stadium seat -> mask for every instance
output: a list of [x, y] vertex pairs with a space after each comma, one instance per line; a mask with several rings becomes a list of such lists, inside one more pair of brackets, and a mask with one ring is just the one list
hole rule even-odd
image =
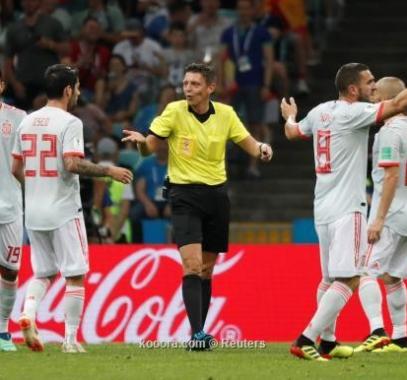
[[120, 166], [124, 166], [130, 168], [134, 171], [139, 166], [143, 159], [139, 153], [138, 151], [131, 149], [124, 149], [119, 152], [118, 163]]
[[159, 244], [166, 243], [170, 242], [169, 225], [169, 221], [164, 219], [155, 219], [151, 220], [147, 219], [142, 219], [142, 226], [143, 242], [149, 244]]
[[295, 219], [293, 223], [293, 243], [318, 243], [318, 238], [315, 229], [314, 224], [314, 220], [310, 218], [303, 218], [299, 219]]

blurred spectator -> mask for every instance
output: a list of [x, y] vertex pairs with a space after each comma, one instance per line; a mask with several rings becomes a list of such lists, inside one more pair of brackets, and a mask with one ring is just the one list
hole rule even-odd
[[166, 44], [165, 34], [168, 28], [169, 24], [169, 14], [168, 9], [165, 2], [157, 0], [148, 0], [146, 1], [141, 1], [139, 9], [141, 8], [143, 10], [144, 14], [142, 18], [146, 34], [150, 38], [151, 38], [161, 44]]
[[133, 204], [130, 213], [130, 218], [132, 223], [134, 242], [141, 242], [141, 220], [145, 219], [166, 218], [170, 218], [170, 207], [168, 201], [162, 197], [162, 190], [167, 171], [168, 149], [167, 143], [164, 140], [160, 145], [155, 155], [147, 158], [141, 163], [136, 173], [136, 179], [135, 190], [137, 202]]
[[70, 52], [69, 61], [79, 69], [79, 78], [81, 86], [81, 93], [87, 101], [94, 101], [96, 104], [101, 105], [104, 91], [105, 79], [107, 74], [110, 57], [110, 50], [105, 46], [99, 42], [103, 32], [100, 24], [98, 20], [92, 17], [88, 17], [84, 22], [79, 39], [72, 41], [70, 46], [71, 50]]
[[287, 44], [286, 42], [287, 38], [283, 31], [284, 25], [283, 21], [277, 16], [271, 15], [265, 8], [263, 0], [255, 0], [255, 18], [257, 23], [267, 28], [272, 38], [273, 52], [274, 61], [273, 68], [273, 86], [272, 91], [275, 92], [281, 96], [287, 97], [289, 93], [289, 79], [287, 69], [284, 60], [284, 51]]
[[114, 243], [112, 232], [112, 227], [114, 223], [114, 217], [111, 210], [113, 204], [106, 183], [102, 180], [98, 178], [92, 178], [93, 186], [93, 205], [90, 213], [93, 227], [91, 242], [101, 244], [110, 244]]
[[124, 13], [126, 19], [131, 18], [136, 18], [141, 19], [145, 16], [146, 10], [150, 2], [150, 0], [118, 0], [118, 2], [120, 6]]
[[128, 128], [129, 121], [133, 119], [138, 107], [138, 95], [136, 86], [129, 78], [127, 67], [123, 58], [119, 55], [113, 55], [109, 62], [109, 71], [107, 77], [107, 81], [106, 90], [104, 94], [103, 107], [113, 124], [113, 132], [118, 138], [122, 135], [121, 131], [124, 127]]
[[168, 46], [168, 38], [169, 28], [172, 23], [184, 23], [186, 26], [191, 15], [191, 10], [189, 5], [185, 0], [169, 1], [165, 2], [157, 0], [149, 0], [144, 19], [144, 25], [147, 36], [157, 41], [163, 46]]
[[174, 23], [181, 23], [185, 25], [188, 25], [191, 15], [191, 8], [188, 2], [184, 0], [170, 0], [167, 4], [169, 17], [168, 21], [167, 28], [163, 35], [164, 39], [168, 41], [168, 37], [169, 29], [170, 25]]
[[[131, 242], [131, 227], [128, 218], [130, 207], [130, 202], [134, 200], [134, 194], [131, 184], [124, 184], [120, 182], [112, 180], [108, 180], [107, 184], [109, 195], [113, 203], [111, 209], [113, 217], [113, 221], [111, 225], [111, 230], [113, 241], [120, 243]], [[100, 163], [106, 165], [116, 165], [118, 158], [118, 145], [113, 139], [105, 137], [98, 141], [96, 151], [99, 164]]]
[[18, 20], [19, 14], [15, 8], [15, 4], [13, 0], [2, 0], [0, 8], [0, 67], [3, 67], [4, 57], [4, 53], [6, 34], [8, 26]]
[[182, 94], [182, 85], [184, 74], [184, 69], [186, 66], [194, 61], [194, 52], [187, 47], [187, 37], [185, 24], [177, 22], [171, 25], [168, 37], [171, 46], [163, 50], [163, 56], [168, 72], [168, 82], [173, 86], [174, 86], [178, 94]]
[[165, 108], [169, 103], [174, 101], [177, 100], [177, 94], [174, 87], [170, 86], [164, 86], [161, 90], [158, 100], [157, 115], [159, 115], [163, 112]]
[[10, 87], [17, 106], [26, 110], [32, 108], [32, 102], [35, 97], [43, 92], [43, 76], [46, 68], [59, 62], [59, 56], [66, 56], [70, 47], [66, 41], [66, 36], [60, 23], [48, 15], [40, 13], [41, 0], [22, 0], [22, 5], [24, 13], [23, 17], [15, 23], [9, 26], [6, 36], [4, 71], [4, 76]]
[[155, 99], [163, 77], [165, 77], [166, 71], [165, 64], [162, 55], [163, 48], [155, 41], [145, 36], [144, 28], [139, 20], [132, 19], [127, 21], [126, 29], [123, 35], [126, 39], [117, 44], [113, 49], [113, 53], [123, 57], [128, 67], [131, 68], [131, 75], [137, 86], [143, 104], [147, 104]]
[[83, 98], [81, 94], [75, 107], [71, 112], [76, 116], [82, 120], [83, 124], [83, 131], [85, 143], [91, 142], [95, 143], [103, 137], [110, 136], [112, 133], [112, 124], [109, 118], [106, 114], [98, 105], [88, 102]]
[[[307, 68], [304, 48], [299, 34], [290, 30], [286, 22], [278, 12], [273, 14], [267, 11], [262, 0], [256, 0], [257, 4], [256, 9], [256, 17], [258, 22], [267, 28], [272, 36], [275, 60], [276, 64], [274, 70], [276, 77], [279, 78], [282, 89], [281, 95], [287, 96], [289, 89], [288, 74], [296, 79], [296, 87], [292, 90], [299, 94], [307, 94], [310, 92], [307, 81]], [[279, 64], [284, 64], [284, 68]]]
[[[222, 48], [220, 55], [220, 86], [218, 90], [222, 95], [227, 91], [224, 86], [225, 65], [227, 58], [231, 59], [235, 67], [235, 89], [229, 89], [229, 93], [232, 97], [232, 103], [237, 111], [244, 111], [243, 119], [246, 123], [249, 130], [256, 139], [263, 141], [266, 134], [266, 129], [264, 123], [264, 109], [265, 103], [270, 97], [270, 88], [272, 83], [273, 61], [273, 53], [270, 35], [265, 27], [254, 24], [254, 5], [253, 0], [238, 0], [237, 5], [238, 20], [235, 24], [224, 31], [221, 38]], [[256, 178], [260, 177], [256, 159], [250, 159], [247, 175]]]
[[[107, 189], [106, 182], [99, 178], [85, 177], [84, 176], [80, 178], [80, 189], [84, 218], [89, 242], [94, 243], [112, 243], [111, 234], [111, 226], [113, 222], [113, 218], [110, 209], [112, 203]], [[93, 161], [94, 157], [93, 144], [85, 143], [85, 155], [87, 160]]]
[[71, 32], [72, 24], [72, 18], [69, 12], [59, 6], [59, 0], [42, 0], [41, 7], [42, 12], [49, 15], [54, 18], [60, 22], [65, 32], [68, 36]]
[[331, 31], [336, 28], [339, 21], [343, 15], [343, 9], [345, 4], [345, 0], [324, 0], [323, 5], [323, 11], [325, 18], [325, 26], [326, 30]]
[[[318, 55], [314, 49], [312, 37], [309, 31], [305, 4], [305, 0], [267, 0], [267, 9], [271, 10], [271, 13], [282, 18], [287, 26], [287, 31], [294, 33], [297, 37], [299, 58], [309, 65], [314, 65], [319, 63]], [[301, 65], [305, 64], [302, 61]]]
[[217, 55], [219, 51], [219, 41], [224, 30], [230, 25], [230, 21], [223, 17], [219, 16], [218, 12], [220, 4], [220, 0], [200, 0], [201, 9], [202, 9], [200, 13], [191, 17], [188, 26], [188, 33], [191, 45], [195, 49], [198, 60], [208, 63], [217, 61]]
[[156, 116], [161, 114], [167, 105], [171, 102], [177, 100], [177, 95], [176, 91], [174, 87], [170, 85], [167, 85], [161, 88], [160, 93], [158, 97], [158, 101], [153, 102], [143, 106], [139, 109], [135, 118], [133, 122], [133, 128], [140, 132], [147, 134], [151, 123]]
[[117, 5], [109, 4], [107, 0], [88, 0], [88, 9], [75, 13], [73, 19], [72, 30], [72, 34], [77, 37], [80, 33], [84, 20], [90, 17], [96, 18], [99, 22], [103, 31], [101, 37], [102, 42], [110, 46], [111, 46], [121, 40], [121, 33], [124, 29], [125, 19], [124, 21], [124, 16], [121, 10]]
[[88, 0], [59, 0], [61, 5], [71, 13], [72, 13], [85, 10], [87, 8], [88, 4]]
[[126, 38], [113, 47], [113, 54], [122, 56], [128, 66], [139, 70], [146, 71], [151, 74], [158, 75], [163, 75], [164, 71], [161, 57], [163, 49], [158, 43], [145, 36], [144, 28], [138, 20], [134, 19], [130, 19], [127, 23], [123, 36]]

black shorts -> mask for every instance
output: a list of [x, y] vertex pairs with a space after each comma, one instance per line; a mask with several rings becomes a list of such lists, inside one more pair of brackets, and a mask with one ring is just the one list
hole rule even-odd
[[171, 184], [169, 195], [170, 202], [172, 210], [172, 222], [175, 241], [179, 248], [188, 244], [201, 243], [203, 251], [218, 253], [221, 252], [227, 252], [228, 247], [230, 209], [230, 204], [227, 192], [227, 186], [224, 184], [214, 186], [202, 185], [179, 185]]

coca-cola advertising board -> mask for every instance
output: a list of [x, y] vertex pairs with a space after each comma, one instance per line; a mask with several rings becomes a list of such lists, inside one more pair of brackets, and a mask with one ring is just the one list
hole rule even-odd
[[[318, 247], [314, 245], [231, 245], [228, 254], [220, 254], [215, 268], [211, 306], [204, 329], [219, 340], [243, 340], [292, 341], [303, 329], [316, 309], [316, 289], [320, 279]], [[133, 343], [151, 341], [175, 342], [189, 340], [190, 331], [182, 300], [182, 290], [181, 286], [182, 270], [180, 256], [175, 246], [145, 245], [92, 245], [90, 249], [90, 271], [87, 276], [84, 313], [79, 331], [79, 339], [87, 343], [116, 342]], [[64, 330], [63, 300], [65, 281], [59, 277], [51, 286], [41, 304], [37, 318], [37, 325], [45, 341], [62, 341]], [[347, 341], [361, 340], [368, 332], [368, 326], [357, 298], [355, 295], [343, 312], [338, 323], [338, 338]], [[11, 317], [10, 328], [15, 339], [22, 339], [17, 323], [23, 304], [26, 287], [32, 275], [29, 259], [29, 247], [25, 247], [19, 282], [18, 297]]]

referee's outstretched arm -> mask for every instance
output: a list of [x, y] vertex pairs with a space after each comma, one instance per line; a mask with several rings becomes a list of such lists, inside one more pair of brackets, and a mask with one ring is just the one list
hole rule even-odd
[[259, 158], [263, 161], [270, 161], [273, 155], [273, 151], [270, 145], [266, 143], [259, 142], [250, 135], [241, 141], [237, 144], [250, 155], [255, 158]]
[[123, 143], [129, 141], [137, 143], [137, 147], [140, 152], [142, 156], [147, 156], [155, 152], [159, 144], [163, 141], [151, 134], [146, 137], [142, 134], [138, 132], [134, 131], [127, 130], [123, 130], [123, 133], [127, 136], [122, 139]]
[[[127, 130], [123, 130], [123, 133], [127, 136], [122, 139], [123, 142], [131, 141], [136, 143], [140, 153], [144, 156], [150, 155], [156, 151], [157, 147], [162, 141], [154, 135], [150, 134], [146, 137], [139, 132]], [[273, 155], [273, 151], [270, 145], [266, 143], [259, 142], [250, 135], [237, 144], [250, 155], [255, 158], [259, 158], [263, 161], [270, 161]]]

